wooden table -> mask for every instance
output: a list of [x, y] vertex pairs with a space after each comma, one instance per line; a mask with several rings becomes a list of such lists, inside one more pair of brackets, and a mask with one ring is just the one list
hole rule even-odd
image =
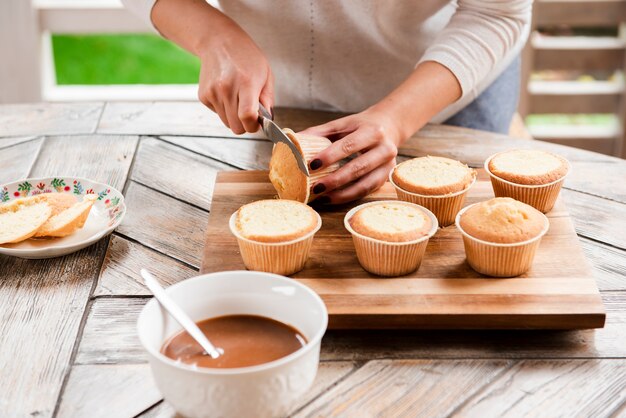
[[[50, 260], [32, 261], [0, 256], [0, 417], [88, 416], [93, 417], [167, 417], [175, 414], [155, 387], [134, 327], [137, 315], [150, 296], [138, 278], [139, 267], [150, 266], [169, 285], [197, 273], [215, 174], [219, 170], [261, 169], [267, 167], [272, 145], [257, 135], [236, 138], [198, 103], [95, 103], [0, 105], [0, 184], [29, 176], [77, 175], [112, 184], [124, 192], [129, 210], [123, 223], [113, 235], [73, 255]], [[604, 417], [626, 415], [626, 161], [562, 146], [449, 127], [428, 126], [405, 144], [400, 158], [430, 154], [446, 155], [479, 167], [487, 155], [515, 146], [533, 146], [565, 155], [574, 165], [562, 194], [569, 207], [586, 254], [592, 262], [608, 313], [605, 329], [567, 332], [335, 331], [327, 333], [322, 344], [322, 361], [315, 385], [294, 410], [293, 416], [512, 416], [583, 416]], [[332, 114], [281, 110], [279, 122], [296, 130], [337, 116]]]

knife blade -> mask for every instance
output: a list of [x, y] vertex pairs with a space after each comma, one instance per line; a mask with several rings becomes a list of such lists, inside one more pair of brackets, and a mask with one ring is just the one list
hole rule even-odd
[[259, 102], [259, 122], [265, 135], [275, 144], [280, 143], [284, 143], [289, 147], [293, 154], [300, 170], [308, 177], [310, 176], [307, 164], [302, 154], [298, 148], [293, 142], [272, 119], [272, 116], [263, 105]]

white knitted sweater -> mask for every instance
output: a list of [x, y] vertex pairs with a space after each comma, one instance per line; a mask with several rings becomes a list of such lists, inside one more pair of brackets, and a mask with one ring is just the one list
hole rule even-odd
[[[433, 0], [223, 0], [209, 2], [236, 21], [257, 43], [268, 59], [275, 76], [276, 105], [293, 107], [358, 112], [380, 100], [404, 80], [420, 61], [436, 61], [450, 69], [457, 78], [462, 88], [463, 96], [435, 117], [434, 122], [443, 121], [468, 104], [498, 76], [520, 52], [528, 35], [532, 0], [461, 0], [455, 1]], [[123, 0], [126, 6], [150, 24], [150, 11], [156, 0]]]

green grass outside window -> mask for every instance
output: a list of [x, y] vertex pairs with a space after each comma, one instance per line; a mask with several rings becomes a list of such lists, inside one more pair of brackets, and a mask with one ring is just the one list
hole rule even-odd
[[154, 35], [89, 35], [85, 36], [69, 35], [53, 35], [52, 41], [57, 82], [60, 85], [82, 84], [91, 85], [122, 84], [190, 84], [197, 83], [200, 64], [197, 58], [169, 42]]

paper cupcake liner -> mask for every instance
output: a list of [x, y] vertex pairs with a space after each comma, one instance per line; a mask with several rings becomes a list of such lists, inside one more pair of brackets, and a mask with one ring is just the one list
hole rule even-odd
[[467, 262], [476, 272], [486, 275], [496, 277], [511, 277], [518, 276], [526, 272], [531, 268], [537, 248], [539, 247], [542, 236], [548, 231], [549, 225], [549, 221], [545, 217], [545, 226], [541, 233], [536, 237], [530, 240], [519, 243], [510, 243], [506, 244], [486, 242], [475, 238], [466, 233], [460, 226], [460, 219], [463, 213], [473, 205], [471, 205], [459, 212], [456, 218], [456, 226], [463, 235], [463, 239]]
[[570, 170], [568, 167], [568, 173], [561, 178], [553, 182], [543, 185], [526, 185], [516, 184], [500, 178], [492, 173], [489, 169], [489, 162], [496, 154], [494, 154], [486, 160], [484, 165], [485, 171], [489, 174], [495, 197], [509, 197], [527, 204], [544, 213], [549, 212], [553, 207], [557, 199], [564, 181]]
[[472, 182], [462, 191], [446, 195], [423, 195], [409, 192], [396, 185], [392, 179], [393, 169], [389, 175], [389, 180], [395, 189], [398, 199], [419, 205], [431, 211], [436, 217], [440, 226], [444, 227], [453, 224], [456, 216], [462, 207], [467, 193], [476, 181], [475, 175]]
[[[313, 160], [315, 156], [325, 149], [330, 145], [329, 141], [325, 138], [305, 135], [297, 137], [297, 142], [302, 152], [305, 161], [308, 165]], [[309, 170], [309, 176], [307, 179], [307, 201], [303, 203], [308, 203], [318, 196], [317, 195], [313, 195], [310, 189], [315, 183], [328, 175], [338, 170], [340, 167], [340, 163], [336, 163], [319, 170]], [[287, 131], [286, 129], [288, 135], [292, 134], [292, 131]]]
[[[406, 242], [388, 242], [364, 236], [353, 230], [349, 223], [350, 218], [359, 210], [369, 205], [382, 203], [386, 201], [378, 201], [362, 204], [352, 209], [344, 216], [344, 226], [352, 235], [358, 261], [367, 272], [381, 276], [399, 276], [408, 274], [418, 269], [422, 261], [429, 239], [436, 233], [438, 226], [437, 220], [433, 213], [423, 207], [407, 202], [403, 204], [418, 206], [431, 219], [432, 225], [431, 229], [427, 235], [417, 240]], [[397, 201], [387, 201], [397, 203]]]
[[239, 235], [236, 229], [235, 222], [237, 211], [231, 216], [230, 223], [230, 229], [237, 239], [238, 244], [243, 261], [247, 269], [256, 271], [260, 271], [283, 275], [287, 276], [295, 273], [303, 269], [308, 258], [315, 234], [321, 227], [321, 219], [318, 214], [318, 225], [315, 229], [304, 236], [295, 240], [282, 243], [269, 243], [250, 240]]

